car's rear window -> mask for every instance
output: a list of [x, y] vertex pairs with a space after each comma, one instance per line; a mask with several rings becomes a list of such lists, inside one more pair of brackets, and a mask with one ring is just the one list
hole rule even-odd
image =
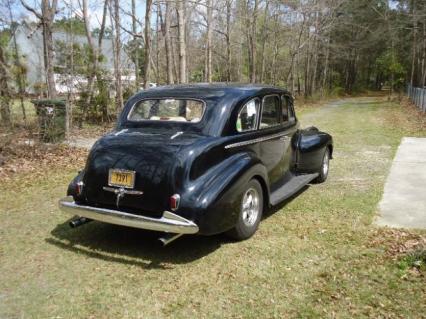
[[189, 99], [183, 99], [166, 98], [162, 99], [145, 99], [135, 103], [128, 115], [128, 120], [133, 121], [141, 121], [145, 120], [160, 121], [167, 121], [190, 122], [194, 123], [200, 121], [204, 112], [205, 103], [199, 100]]

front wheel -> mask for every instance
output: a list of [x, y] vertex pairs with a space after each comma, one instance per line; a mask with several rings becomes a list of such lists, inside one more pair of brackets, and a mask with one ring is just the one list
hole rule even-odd
[[252, 179], [246, 186], [241, 196], [241, 200], [240, 209], [238, 220], [234, 228], [226, 233], [231, 237], [237, 240], [244, 240], [250, 238], [256, 231], [262, 217], [263, 211], [263, 195], [262, 188], [260, 184], [256, 179]]
[[329, 148], [326, 148], [323, 158], [320, 170], [319, 171], [319, 176], [313, 181], [316, 183], [321, 183], [325, 182], [328, 176], [329, 169], [330, 153]]

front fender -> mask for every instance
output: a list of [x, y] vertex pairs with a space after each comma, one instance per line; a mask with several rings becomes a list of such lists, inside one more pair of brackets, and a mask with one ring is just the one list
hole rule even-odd
[[[269, 185], [267, 178], [267, 174], [266, 169], [254, 153], [246, 152], [234, 154], [210, 169], [204, 174], [195, 180], [191, 181], [186, 188], [186, 191], [181, 198], [182, 200], [179, 211], [187, 218], [191, 218], [199, 227], [201, 234], [211, 234], [220, 233], [230, 229], [234, 226], [237, 220], [240, 208], [241, 196], [248, 181], [255, 176], [263, 181], [262, 185]], [[269, 189], [266, 189], [266, 194], [269, 194]]]

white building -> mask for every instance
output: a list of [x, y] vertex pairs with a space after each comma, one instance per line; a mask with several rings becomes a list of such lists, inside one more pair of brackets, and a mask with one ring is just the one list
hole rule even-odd
[[[37, 85], [41, 83], [45, 83], [45, 77], [43, 53], [43, 41], [41, 28], [35, 29], [36, 28], [24, 22], [16, 29], [16, 39], [19, 56], [24, 62], [27, 68], [27, 72], [26, 91], [33, 94]], [[85, 78], [77, 74], [70, 78], [70, 76], [55, 74], [56, 85], [58, 93], [65, 93], [64, 91], [70, 90], [74, 91], [78, 90], [79, 85], [84, 85]], [[113, 43], [112, 39], [104, 38], [102, 44], [101, 53], [104, 57], [100, 67], [106, 70], [112, 75], [114, 71], [113, 48]], [[67, 44], [73, 43], [82, 46], [87, 44], [87, 36], [71, 34], [63, 31], [53, 31], [53, 38], [54, 44], [61, 42]], [[121, 69], [124, 74], [132, 74], [134, 71], [134, 65], [130, 58], [124, 50], [121, 50]], [[60, 60], [56, 52], [55, 57], [54, 67], [64, 67], [58, 64]], [[13, 39], [11, 39], [9, 46], [13, 48], [14, 44]], [[98, 40], [95, 36], [92, 41], [96, 44]], [[69, 82], [72, 88], [66, 86]]]

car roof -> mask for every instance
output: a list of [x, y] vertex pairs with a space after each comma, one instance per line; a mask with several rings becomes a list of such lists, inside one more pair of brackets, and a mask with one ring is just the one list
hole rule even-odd
[[164, 99], [171, 98], [198, 99], [204, 101], [206, 105], [203, 116], [201, 121], [197, 123], [148, 122], [143, 122], [144, 127], [154, 127], [172, 128], [181, 131], [191, 131], [213, 136], [217, 136], [223, 133], [232, 112], [236, 111], [240, 104], [253, 97], [271, 94], [290, 94], [287, 90], [273, 86], [257, 84], [219, 83], [199, 83], [195, 84], [183, 84], [163, 86], [152, 88], [138, 92], [127, 101], [123, 111], [116, 126], [121, 128], [124, 123], [126, 128], [131, 127], [141, 127], [142, 123], [132, 123], [127, 120], [127, 116], [134, 104], [139, 101], [145, 99]]
[[146, 98], [151, 97], [170, 96], [181, 97], [191, 97], [203, 99], [204, 98], [219, 98], [225, 95], [229, 95], [245, 97], [258, 94], [263, 92], [266, 93], [270, 92], [273, 93], [285, 93], [290, 94], [288, 90], [270, 85], [258, 84], [225, 83], [197, 83], [195, 84], [182, 84], [161, 86], [147, 89], [136, 94], [137, 96]]

